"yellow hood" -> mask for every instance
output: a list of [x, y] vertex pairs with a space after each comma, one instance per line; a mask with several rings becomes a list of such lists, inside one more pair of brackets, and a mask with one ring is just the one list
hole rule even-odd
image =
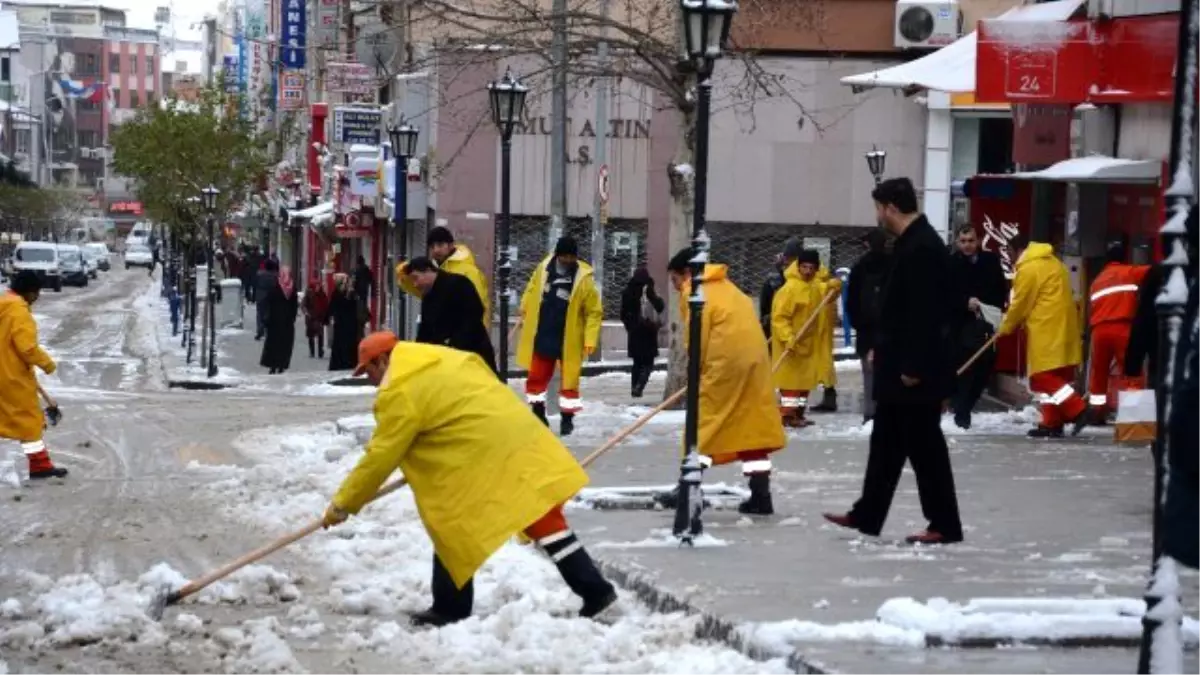
[[719, 281], [727, 279], [728, 266], [724, 264], [716, 264], [710, 263], [705, 265], [704, 272], [702, 276], [702, 281]]
[[1018, 268], [1024, 264], [1036, 260], [1055, 257], [1053, 248], [1050, 244], [1037, 242], [1031, 242], [1022, 254], [1016, 264]]
[[447, 262], [453, 261], [458, 262], [466, 262], [476, 266], [476, 260], [471, 250], [463, 244], [455, 243], [455, 250], [446, 260], [443, 265]]

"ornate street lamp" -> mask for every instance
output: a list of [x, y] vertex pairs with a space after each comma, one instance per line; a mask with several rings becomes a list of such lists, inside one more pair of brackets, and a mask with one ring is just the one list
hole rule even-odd
[[216, 363], [216, 316], [215, 305], [216, 293], [214, 269], [215, 261], [215, 215], [217, 208], [217, 200], [220, 192], [217, 188], [211, 185], [201, 190], [202, 195], [201, 200], [206, 215], [208, 235], [207, 248], [207, 311], [209, 334], [209, 347], [207, 377], [212, 378], [219, 372]]
[[489, 96], [493, 121], [501, 136], [502, 161], [501, 196], [501, 217], [499, 239], [498, 284], [499, 312], [499, 369], [502, 380], [508, 382], [509, 346], [508, 342], [510, 295], [509, 284], [514, 256], [510, 248], [511, 206], [511, 155], [512, 137], [516, 125], [523, 120], [525, 101], [528, 89], [506, 70], [503, 78], [488, 85]]
[[872, 150], [865, 153], [865, 158], [867, 162], [869, 170], [874, 178], [876, 185], [880, 184], [885, 170], [886, 151], [879, 149], [873, 145]]
[[[407, 168], [409, 159], [416, 154], [419, 135], [419, 130], [401, 118], [400, 123], [389, 126], [387, 130], [391, 144], [394, 157], [394, 176], [393, 225], [401, 235], [402, 254], [407, 252], [408, 236], [404, 229], [407, 212]], [[395, 306], [392, 316], [393, 330], [400, 339], [406, 339], [407, 317], [407, 304], [405, 294], [394, 289], [394, 275], [389, 272], [389, 287], [395, 300]]]
[[689, 298], [689, 330], [685, 432], [685, 456], [682, 460], [673, 534], [689, 545], [702, 530], [701, 515], [703, 503], [701, 492], [702, 469], [698, 446], [698, 415], [701, 368], [701, 328], [705, 302], [701, 289], [704, 267], [708, 259], [709, 239], [705, 229], [706, 221], [708, 154], [712, 88], [711, 77], [716, 59], [720, 58], [729, 36], [732, 18], [737, 10], [736, 0], [680, 0], [680, 13], [685, 41], [686, 58], [696, 73], [697, 99], [692, 250], [694, 254], [691, 264], [691, 294]]

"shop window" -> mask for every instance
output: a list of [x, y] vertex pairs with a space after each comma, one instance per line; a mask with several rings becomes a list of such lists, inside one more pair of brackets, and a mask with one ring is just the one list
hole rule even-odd
[[979, 119], [979, 160], [978, 167], [980, 173], [999, 174], [1011, 172], [1013, 168], [1012, 154], [1013, 144], [1013, 123], [1011, 117], [988, 117]]

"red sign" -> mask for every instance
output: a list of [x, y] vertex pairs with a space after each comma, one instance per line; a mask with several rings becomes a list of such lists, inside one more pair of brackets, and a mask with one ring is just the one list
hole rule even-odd
[[115, 201], [108, 204], [108, 210], [110, 214], [117, 214], [142, 215], [143, 211], [142, 203], [137, 201]]
[[[1008, 244], [1018, 234], [1029, 234], [1032, 210], [1033, 188], [1031, 182], [985, 176], [971, 179], [969, 187], [970, 209], [970, 221], [974, 224], [983, 250], [998, 253], [1007, 279], [1011, 280], [1015, 272], [1015, 259]], [[997, 354], [996, 371], [1001, 372], [1023, 374], [1023, 358], [1024, 342], [1023, 333], [1019, 333], [1001, 338], [997, 341]]]
[[1071, 107], [1066, 105], [1019, 103], [1013, 105], [1013, 133], [1012, 162], [1030, 166], [1047, 166], [1070, 158], [1070, 127], [1072, 116]]
[[976, 100], [981, 103], [1012, 103], [1025, 102], [1075, 104], [1086, 102], [1100, 103], [1169, 102], [1173, 94], [1173, 75], [1179, 17], [1177, 13], [1098, 20], [1076, 19], [1068, 21], [1006, 21], [1002, 19], [986, 19], [978, 22], [976, 63]]

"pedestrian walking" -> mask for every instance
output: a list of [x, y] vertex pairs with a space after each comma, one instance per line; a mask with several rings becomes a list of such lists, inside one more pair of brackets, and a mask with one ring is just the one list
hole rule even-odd
[[256, 327], [255, 340], [261, 340], [265, 332], [268, 307], [267, 298], [278, 285], [278, 264], [273, 260], [267, 259], [262, 262], [262, 268], [256, 273], [254, 281], [256, 304]]
[[242, 282], [243, 292], [247, 303], [251, 304], [255, 304], [255, 278], [262, 265], [262, 260], [256, 249], [248, 248], [245, 253], [244, 262], [241, 268], [241, 274], [240, 278]]
[[[484, 309], [483, 322], [490, 335], [491, 326], [490, 300], [486, 278], [480, 270], [473, 254], [468, 247], [456, 241], [451, 231], [443, 226], [434, 226], [427, 235], [427, 247], [428, 257], [435, 261], [441, 270], [466, 277], [471, 281], [476, 290]], [[421, 298], [421, 291], [412, 285], [408, 277], [407, 262], [402, 262], [395, 267], [397, 283], [406, 293]]]
[[[815, 279], [820, 262], [818, 252], [806, 249], [784, 272], [786, 281], [774, 297], [772, 310], [771, 351], [774, 359], [780, 361], [780, 367], [773, 374], [774, 385], [779, 390], [780, 402], [779, 413], [784, 427], [802, 428], [813, 424], [805, 415], [809, 393], [817, 387], [818, 378], [816, 353], [819, 338], [810, 321], [815, 313], [822, 310], [820, 285]], [[810, 327], [802, 337], [798, 332], [806, 326]]]
[[332, 326], [329, 371], [352, 370], [356, 362], [358, 346], [362, 336], [361, 331], [362, 324], [359, 319], [359, 304], [348, 276], [342, 272], [334, 275], [335, 289], [330, 299], [328, 317]]
[[885, 230], [877, 228], [870, 231], [865, 239], [867, 251], [852, 267], [847, 284], [845, 308], [850, 324], [855, 333], [855, 351], [859, 359], [863, 376], [863, 423], [870, 421], [874, 418], [875, 405], [873, 392], [874, 372], [874, 362], [868, 356], [875, 345], [880, 327], [883, 289], [889, 269], [888, 237]]
[[627, 334], [627, 352], [632, 360], [631, 379], [631, 394], [633, 398], [641, 398], [654, 368], [654, 363], [659, 351], [658, 338], [663, 324], [662, 313], [666, 305], [656, 292], [653, 278], [643, 265], [637, 268], [622, 293], [620, 315]]
[[578, 259], [578, 245], [573, 238], [566, 236], [558, 240], [553, 255], [542, 260], [531, 277], [523, 294], [520, 307], [524, 325], [517, 354], [517, 363], [529, 371], [525, 386], [526, 398], [536, 416], [546, 422], [546, 393], [557, 363], [561, 363], [560, 413], [560, 435], [567, 436], [574, 430], [574, 418], [582, 409], [579, 387], [583, 359], [595, 352], [599, 339], [603, 313], [591, 266]]
[[846, 514], [823, 514], [828, 521], [875, 537], [881, 533], [905, 462], [911, 462], [916, 481], [921, 507], [928, 524], [924, 530], [906, 538], [909, 543], [942, 544], [961, 542], [963, 535], [948, 448], [940, 426], [942, 406], [951, 391], [953, 372], [950, 357], [953, 294], [949, 254], [943, 241], [919, 209], [915, 190], [908, 177], [884, 180], [872, 193], [878, 220], [896, 238], [889, 273], [882, 300], [881, 319], [875, 347], [868, 357], [874, 359], [876, 411], [870, 440], [867, 466], [860, 498]]
[[587, 483], [587, 475], [567, 448], [521, 406], [510, 390], [475, 354], [434, 345], [400, 342], [389, 331], [368, 336], [360, 345], [358, 370], [380, 387], [373, 409], [377, 424], [364, 454], [334, 496], [323, 517], [327, 528], [342, 522], [372, 499], [389, 475], [399, 468], [408, 480], [418, 513], [434, 544], [431, 608], [411, 616], [414, 624], [440, 626], [467, 619], [473, 611], [473, 575], [493, 553], [520, 532], [545, 551], [570, 589], [582, 599], [580, 617], [595, 618], [617, 601], [617, 594], [568, 525], [561, 506]]
[[[751, 496], [738, 506], [741, 514], [768, 515], [774, 513], [770, 487], [772, 465], [769, 455], [785, 447], [786, 439], [779, 417], [771, 379], [772, 366], [753, 300], [728, 279], [726, 265], [707, 263], [704, 268], [701, 288], [706, 302], [702, 318], [702, 359], [699, 387], [699, 424], [698, 449], [703, 469], [739, 461], [750, 488]], [[671, 282], [678, 293], [683, 322], [682, 335], [689, 339], [691, 276], [690, 261], [695, 257], [691, 248], [684, 248], [673, 256], [668, 265]], [[674, 508], [679, 495], [676, 490], [656, 497], [667, 508]]]
[[[57, 368], [54, 361], [39, 344], [36, 324], [30, 308], [40, 297], [41, 283], [36, 273], [30, 270], [21, 270], [12, 275], [8, 291], [0, 297], [0, 438], [19, 442], [28, 463], [28, 475], [31, 480], [62, 477], [68, 474], [67, 469], [54, 466], [44, 440], [46, 417], [40, 404], [37, 379], [33, 369], [37, 367], [47, 374], [53, 374]], [[57, 408], [51, 408], [51, 412], [57, 413]]]
[[310, 358], [317, 358], [324, 359], [325, 355], [324, 331], [328, 321], [330, 299], [318, 277], [314, 275], [310, 281], [304, 296], [302, 308], [305, 320], [305, 328]]
[[1124, 389], [1125, 358], [1137, 309], [1139, 288], [1150, 270], [1149, 266], [1126, 264], [1127, 248], [1124, 240], [1110, 242], [1106, 249], [1106, 265], [1091, 284], [1089, 298], [1090, 354], [1088, 384], [1091, 424], [1106, 425], [1109, 412], [1115, 412], [1115, 401], [1108, 401], [1110, 374], [1115, 366], [1117, 370], [1118, 389]]
[[[951, 257], [953, 287], [957, 295], [952, 314], [953, 334], [956, 339], [955, 363], [965, 363], [982, 348], [995, 333], [995, 326], [984, 317], [985, 307], [997, 315], [1007, 304], [1008, 286], [1000, 259], [996, 253], [982, 250], [979, 245], [979, 238], [973, 226], [966, 224], [958, 228], [955, 241], [956, 251]], [[985, 351], [956, 379], [952, 405], [955, 424], [964, 430], [971, 427], [973, 410], [990, 380], [995, 366], [996, 350], [994, 345]]]
[[412, 259], [406, 266], [409, 283], [421, 292], [421, 319], [418, 325], [416, 342], [441, 345], [477, 354], [498, 375], [495, 353], [489, 333], [482, 324], [483, 307], [474, 286], [467, 277], [443, 271], [428, 257], [421, 256]]
[[279, 271], [276, 284], [259, 303], [259, 307], [266, 307], [265, 328], [265, 337], [259, 365], [269, 369], [270, 375], [284, 372], [289, 368], [294, 347], [298, 302], [290, 267], [284, 266]]
[[1056, 257], [1050, 244], [1031, 242], [1022, 234], [1009, 241], [1009, 247], [1017, 258], [1010, 304], [997, 332], [1002, 336], [1011, 334], [1023, 326], [1026, 332], [1026, 356], [1030, 387], [1041, 406], [1041, 422], [1027, 434], [1034, 438], [1059, 438], [1063, 436], [1065, 423], [1072, 422], [1072, 435], [1077, 435], [1087, 423], [1087, 404], [1073, 386], [1077, 368], [1082, 360], [1082, 338], [1077, 307], [1072, 294], [1070, 276], [1066, 266]]
[[161, 264], [161, 252], [160, 247], [156, 242], [151, 248], [152, 256], [152, 260], [147, 274], [152, 278], [156, 268]]

